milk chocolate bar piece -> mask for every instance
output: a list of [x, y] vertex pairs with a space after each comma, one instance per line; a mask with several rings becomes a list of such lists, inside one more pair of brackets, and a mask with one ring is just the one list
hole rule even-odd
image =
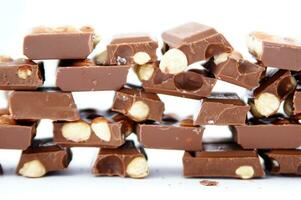
[[135, 121], [139, 122], [140, 121], [148, 120], [161, 121], [164, 109], [164, 104], [160, 99], [157, 94], [145, 92], [143, 89], [137, 88], [124, 88], [118, 91], [117, 90], [112, 107], [112, 110], [123, 114]]
[[59, 145], [67, 147], [93, 147], [112, 148], [116, 148], [124, 144], [126, 137], [132, 133], [133, 126], [133, 122], [126, 117], [120, 114], [114, 113], [110, 113], [100, 112], [96, 110], [92, 109], [85, 109], [80, 111], [81, 120], [72, 122], [59, 121], [53, 122], [54, 126], [54, 142]]
[[247, 43], [249, 51], [256, 59], [261, 61], [265, 66], [276, 67], [282, 69], [297, 71], [301, 71], [301, 44], [293, 39], [289, 38], [284, 38], [273, 35], [270, 35], [266, 33], [260, 32], [253, 32], [249, 34]]
[[187, 119], [180, 121], [176, 119], [170, 119], [170, 117], [164, 116], [161, 123], [154, 123], [148, 122], [137, 125], [137, 133], [139, 142], [143, 144], [145, 148], [167, 149], [171, 149], [193, 151], [197, 151], [202, 149], [202, 140], [204, 128], [202, 127], [195, 127], [192, 123], [192, 119]]
[[222, 34], [218, 33], [214, 28], [204, 25], [193, 22], [191, 22], [171, 29], [164, 32], [162, 35], [163, 40], [166, 46], [166, 50], [173, 48], [176, 48], [182, 51], [186, 55], [189, 65], [195, 62], [200, 61], [206, 60], [211, 57], [225, 52], [230, 52], [234, 49], [232, 47]]
[[44, 119], [61, 120], [72, 121], [79, 120], [79, 114], [71, 93], [55, 91], [15, 91], [10, 94], [9, 100], [9, 108], [13, 118], [19, 120], [34, 119], [32, 120], [39, 119]]
[[93, 167], [92, 172], [95, 176], [117, 176], [135, 178], [144, 178], [149, 175], [149, 170], [147, 161], [145, 156], [135, 145], [133, 141], [127, 141], [124, 145], [116, 149], [106, 149], [104, 148], [100, 149], [99, 153]]
[[52, 140], [50, 138], [48, 139], [34, 140], [33, 144], [29, 148], [22, 152], [22, 153], [16, 172], [20, 175], [31, 178], [36, 178], [41, 177], [45, 175], [49, 172], [53, 172], [63, 170], [67, 168], [72, 158], [72, 154], [70, 149], [61, 147], [57, 145], [53, 144]]
[[203, 99], [200, 110], [197, 116], [194, 121], [194, 125], [241, 125], [245, 124], [247, 116], [248, 110], [249, 112], [250, 107], [243, 102], [235, 93], [213, 93], [210, 97]]
[[259, 65], [250, 62], [244, 59], [240, 53], [236, 51], [229, 53], [223, 53], [215, 56], [208, 61], [204, 66], [205, 67], [214, 74], [216, 78], [245, 88], [250, 90], [259, 86], [259, 82], [261, 79], [265, 71], [265, 68]]
[[108, 61], [110, 65], [125, 65], [136, 64], [140, 65], [145, 64], [149, 62], [153, 62], [157, 61], [156, 50], [158, 47], [158, 43], [154, 40], [148, 35], [144, 34], [138, 35], [123, 35], [115, 37], [107, 47]]
[[52, 59], [85, 59], [92, 51], [94, 49], [95, 35], [92, 30], [77, 29], [72, 27], [61, 27], [54, 29], [50, 28], [38, 27], [31, 33], [24, 38], [23, 48], [23, 52], [28, 58], [33, 60]]
[[57, 69], [56, 82], [56, 86], [60, 88], [63, 91], [92, 91], [115, 90], [119, 90], [125, 85], [129, 68], [129, 66], [102, 66], [96, 65], [93, 61], [89, 60], [63, 60], [59, 65]]
[[258, 156], [255, 150], [243, 150], [236, 145], [231, 143], [227, 144], [221, 144], [217, 143], [215, 144], [203, 144], [204, 149], [203, 151], [193, 152], [185, 152], [183, 158], [184, 176], [189, 177], [223, 177], [234, 178], [247, 179], [263, 177], [265, 175]]
[[6, 62], [0, 62], [0, 89], [3, 90], [34, 90], [43, 85], [44, 79], [44, 72], [43, 63], [35, 63], [32, 61], [24, 59], [17, 59], [17, 60]]
[[289, 115], [289, 116], [300, 115], [301, 113], [301, 91], [299, 90], [295, 90], [295, 92], [287, 97], [284, 103], [284, 109], [285, 113]]
[[301, 150], [298, 150], [292, 149], [290, 150], [271, 150], [264, 152], [263, 153], [262, 157], [264, 158], [265, 162], [266, 169], [270, 174], [275, 175], [301, 175]]

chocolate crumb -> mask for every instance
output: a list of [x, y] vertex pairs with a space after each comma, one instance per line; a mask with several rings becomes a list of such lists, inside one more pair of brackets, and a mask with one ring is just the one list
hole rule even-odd
[[199, 182], [201, 183], [199, 184], [206, 186], [217, 186], [218, 184], [218, 182], [217, 181], [203, 180]]

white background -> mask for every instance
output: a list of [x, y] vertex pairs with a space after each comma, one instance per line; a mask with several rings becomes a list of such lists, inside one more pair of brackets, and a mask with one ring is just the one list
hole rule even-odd
[[[15, 58], [22, 57], [22, 38], [32, 27], [40, 25], [52, 26], [65, 25], [93, 25], [102, 36], [103, 40], [97, 50], [101, 50], [114, 34], [133, 32], [147, 32], [158, 38], [160, 42], [160, 32], [188, 21], [194, 21], [212, 26], [224, 34], [231, 44], [247, 58], [251, 59], [247, 52], [244, 39], [249, 31], [259, 30], [300, 39], [301, 35], [300, 21], [301, 17], [300, 9], [301, 3], [295, 0], [275, 1], [264, 1], [260, 0], [238, 1], [231, 0], [223, 1], [208, 0], [204, 1], [191, 0], [175, 1], [112, 0], [108, 1], [74, 0], [70, 1], [54, 0], [21, 1], [3, 0], [0, 5], [0, 23], [1, 27], [0, 38], [0, 54], [10, 55]], [[97, 152], [97, 148], [76, 148], [74, 152], [74, 158], [68, 170], [57, 175], [38, 179], [28, 179], [16, 176], [14, 172], [21, 151], [5, 150], [0, 150], [0, 162], [4, 169], [4, 174], [0, 179], [0, 200], [23, 198], [21, 199], [38, 198], [42, 199], [67, 198], [73, 199], [86, 198], [100, 199], [107, 198], [131, 198], [148, 199], [156, 197], [181, 198], [196, 198], [200, 199], [218, 197], [226, 198], [227, 193], [232, 193], [230, 198], [253, 198], [257, 196], [264, 198], [276, 198], [282, 195], [297, 193], [300, 188], [300, 178], [269, 177], [265, 179], [244, 181], [227, 179], [217, 179], [220, 184], [216, 187], [206, 187], [199, 184], [200, 179], [186, 179], [182, 177], [182, 151], [153, 150], [147, 150], [151, 172], [150, 177], [143, 180], [138, 180], [118, 178], [94, 177], [89, 173]], [[88, 107], [105, 108], [110, 106], [114, 94], [110, 92], [97, 92], [92, 94], [82, 93], [73, 94], [79, 107]], [[186, 115], [192, 114], [197, 111], [198, 101], [183, 99], [161, 95], [162, 100], [166, 103], [166, 111]], [[206, 138], [229, 136], [229, 132], [226, 127], [209, 127], [205, 133]], [[220, 81], [214, 89], [216, 91], [237, 91], [241, 97], [245, 94], [245, 90]], [[51, 61], [46, 66], [47, 76], [46, 85], [54, 85], [55, 62]], [[38, 132], [38, 137], [43, 137], [51, 135], [50, 121], [44, 121]], [[6, 106], [3, 92], [0, 101], [0, 107]], [[128, 79], [132, 81], [136, 78], [130, 75]], [[269, 195], [268, 192], [273, 192], [278, 195]]]

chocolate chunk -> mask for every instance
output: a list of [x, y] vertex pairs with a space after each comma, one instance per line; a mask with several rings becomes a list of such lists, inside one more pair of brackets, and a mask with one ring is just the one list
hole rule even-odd
[[117, 176], [135, 178], [143, 178], [149, 175], [149, 170], [147, 162], [145, 157], [139, 150], [135, 145], [133, 141], [127, 141], [124, 145], [116, 149], [106, 149], [104, 148], [100, 149], [99, 153], [93, 167], [92, 172], [95, 176]]
[[124, 88], [118, 91], [117, 90], [112, 107], [112, 110], [123, 114], [135, 121], [141, 121], [148, 120], [161, 121], [162, 116], [164, 109], [164, 104], [160, 99], [157, 94], [148, 93], [141, 89], [137, 88]]
[[301, 91], [299, 90], [295, 90], [295, 92], [287, 97], [284, 103], [284, 111], [285, 111], [287, 115], [291, 116], [296, 115], [300, 115], [301, 113]]
[[249, 34], [248, 39], [248, 47], [249, 51], [254, 57], [262, 62], [266, 66], [273, 67], [277, 67], [277, 68], [290, 70], [299, 71], [301, 70], [301, 47], [300, 43], [290, 38], [284, 38], [260, 32], [254, 32]]
[[70, 121], [79, 120], [79, 114], [71, 93], [54, 91], [15, 91], [10, 94], [9, 101], [9, 108], [13, 118], [19, 120], [34, 119], [32, 120], [38, 119], [42, 119], [63, 120]]
[[16, 172], [20, 175], [25, 177], [36, 178], [41, 177], [45, 175], [49, 172], [59, 171], [67, 168], [72, 158], [72, 154], [70, 149], [66, 149], [52, 143], [50, 139], [45, 139], [41, 140], [34, 140], [33, 145], [24, 151], [22, 153]]
[[107, 47], [108, 60], [110, 65], [114, 65], [137, 64], [141, 65], [149, 62], [153, 62], [157, 61], [156, 50], [159, 44], [149, 36], [142, 34], [140, 35], [124, 35], [115, 37]]
[[214, 28], [204, 25], [192, 22], [185, 24], [166, 31], [162, 35], [163, 40], [168, 49], [176, 48], [182, 51], [186, 55], [189, 65], [195, 62], [200, 61], [206, 60], [211, 57], [225, 52], [230, 52], [234, 49], [232, 47], [224, 37], [223, 35], [217, 32]]
[[16, 60], [7, 62], [0, 62], [0, 89], [3, 90], [34, 90], [43, 85], [44, 79], [44, 72], [43, 63], [39, 63], [39, 64], [33, 62], [29, 60], [21, 59]]
[[217, 181], [203, 180], [199, 182], [201, 183], [199, 184], [206, 186], [217, 186], [218, 184], [218, 182]]
[[128, 135], [132, 133], [133, 126], [133, 122], [124, 116], [120, 114], [107, 113], [101, 112], [91, 109], [90, 111], [86, 109], [81, 111], [81, 120], [77, 121], [69, 122], [65, 122], [61, 121], [53, 122], [54, 126], [54, 142], [62, 146], [71, 147], [97, 147], [112, 148], [116, 148], [124, 144], [125, 139]]
[[141, 142], [146, 148], [169, 149], [174, 149], [192, 151], [202, 150], [202, 139], [204, 128], [200, 127], [194, 127], [191, 120], [187, 124], [187, 120], [181, 121], [170, 121], [169, 119], [163, 118], [162, 123], [148, 123], [138, 124], [137, 129], [137, 133], [140, 144]]
[[94, 48], [95, 35], [93, 32], [78, 30], [74, 28], [63, 27], [55, 29], [47, 28], [41, 28], [35, 30], [24, 38], [23, 49], [24, 54], [30, 59], [34, 60], [51, 59], [85, 59], [91, 53]]
[[259, 86], [259, 82], [261, 78], [265, 71], [265, 68], [260, 66], [261, 65], [254, 64], [246, 60], [244, 60], [241, 54], [235, 51], [229, 53], [223, 53], [215, 56], [207, 62], [204, 66], [214, 74], [217, 78], [230, 83], [243, 87], [250, 90], [254, 88]]
[[186, 151], [183, 157], [184, 176], [189, 177], [223, 177], [234, 178], [247, 179], [263, 177], [264, 176], [264, 172], [257, 154], [255, 150], [244, 150], [240, 149], [237, 145], [233, 144], [203, 144], [204, 149], [203, 151], [195, 152], [188, 152]]
[[201, 108], [194, 122], [194, 125], [240, 125], [245, 124], [246, 119], [248, 111], [249, 111], [250, 107], [243, 102], [235, 93], [212, 93], [212, 96], [209, 97], [202, 100]]
[[56, 85], [58, 87], [63, 91], [93, 91], [114, 90], [118, 90], [124, 86], [126, 82], [129, 66], [99, 66], [90, 60], [76, 60], [68, 61], [64, 60], [64, 61], [60, 63], [59, 67], [57, 68]]

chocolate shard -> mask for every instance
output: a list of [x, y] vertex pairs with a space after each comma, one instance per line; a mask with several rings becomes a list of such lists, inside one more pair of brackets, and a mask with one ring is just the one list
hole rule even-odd
[[146, 158], [139, 150], [135, 145], [133, 141], [127, 141], [124, 145], [116, 149], [106, 149], [104, 148], [100, 149], [99, 153], [93, 167], [92, 172], [95, 176], [117, 176], [135, 178], [144, 178], [149, 175], [149, 170]]
[[194, 152], [190, 152], [186, 151], [183, 156], [184, 176], [187, 177], [220, 177], [237, 178], [244, 179], [259, 178], [265, 176], [264, 171], [259, 158], [255, 150], [243, 150], [235, 144], [231, 143], [217, 143], [213, 144], [203, 144], [203, 151]]
[[161, 121], [164, 109], [164, 104], [160, 99], [157, 94], [145, 92], [142, 88], [124, 88], [118, 91], [117, 90], [112, 107], [112, 110], [120, 113], [125, 115], [131, 119], [138, 122], [148, 120]]
[[245, 88], [250, 90], [254, 88], [259, 86], [259, 82], [261, 79], [265, 71], [265, 68], [259, 65], [250, 62], [244, 59], [240, 53], [236, 51], [229, 53], [223, 53], [215, 56], [203, 65], [206, 68], [214, 74], [216, 78]]
[[154, 40], [147, 34], [138, 34], [136, 35], [132, 34], [126, 35], [116, 36], [107, 47], [108, 61], [110, 65], [125, 65], [136, 64], [140, 65], [145, 64], [150, 62], [154, 62], [157, 60], [156, 51], [158, 47], [158, 43]]
[[161, 123], [148, 122], [144, 123], [138, 124], [136, 130], [138, 137], [139, 142], [143, 144], [145, 148], [167, 149], [171, 149], [193, 151], [202, 150], [202, 140], [204, 128], [202, 127], [195, 127], [192, 123], [192, 119], [186, 119], [181, 121], [175, 120], [170, 120], [170, 118], [163, 117], [163, 119]]
[[32, 146], [27, 149], [23, 151], [18, 165], [16, 172], [20, 175], [31, 178], [36, 178], [41, 177], [45, 175], [49, 172], [53, 172], [62, 170], [67, 168], [72, 158], [72, 154], [69, 148], [63, 148], [59, 146], [52, 143], [51, 139], [44, 139], [40, 140], [35, 140], [32, 145]]
[[119, 90], [125, 85], [127, 77], [128, 71], [130, 67], [126, 65], [120, 66], [101, 66], [97, 65], [91, 60], [62, 60], [57, 68], [56, 81], [56, 86], [60, 88], [63, 91], [92, 91], [115, 90]]
[[285, 38], [261, 32], [251, 32], [248, 37], [247, 43], [249, 51], [256, 59], [261, 61], [265, 66], [274, 67], [282, 69], [297, 71], [301, 71], [301, 46], [299, 42], [293, 39], [289, 38]]
[[9, 108], [13, 118], [19, 120], [25, 120], [29, 119], [36, 120], [42, 119], [63, 120], [70, 121], [79, 120], [79, 114], [76, 106], [74, 102], [72, 94], [67, 92], [51, 91], [15, 91], [10, 94], [9, 101]]
[[225, 52], [230, 52], [234, 49], [232, 47], [222, 34], [218, 33], [214, 28], [204, 25], [193, 22], [190, 22], [166, 31], [162, 35], [162, 37], [166, 47], [166, 50], [173, 48], [176, 48], [182, 51], [186, 55], [189, 65], [195, 62], [200, 61], [206, 60], [211, 57]]
[[43, 85], [44, 79], [44, 72], [43, 63], [36, 63], [32, 61], [24, 59], [19, 59], [15, 60], [8, 61], [2, 62], [0, 62], [0, 89], [3, 90], [34, 90]]
[[122, 115], [117, 113], [108, 113], [102, 112], [92, 109], [83, 109], [85, 110], [80, 110], [81, 120], [71, 122], [59, 121], [53, 122], [54, 128], [54, 142], [60, 146], [71, 147], [93, 147], [112, 148], [116, 148], [124, 144], [126, 137], [132, 133], [134, 124], [133, 121]]
[[85, 59], [91, 53], [94, 48], [94, 44], [96, 37], [92, 30], [88, 30], [78, 29], [71, 27], [61, 27], [54, 29], [50, 28], [38, 27], [31, 33], [24, 38], [23, 49], [24, 55], [26, 55], [29, 59], [33, 60], [52, 59]]
[[247, 116], [248, 110], [249, 112], [250, 107], [246, 104], [234, 93], [213, 93], [210, 97], [203, 99], [202, 102], [201, 107], [194, 121], [194, 125], [241, 125], [245, 124]]

